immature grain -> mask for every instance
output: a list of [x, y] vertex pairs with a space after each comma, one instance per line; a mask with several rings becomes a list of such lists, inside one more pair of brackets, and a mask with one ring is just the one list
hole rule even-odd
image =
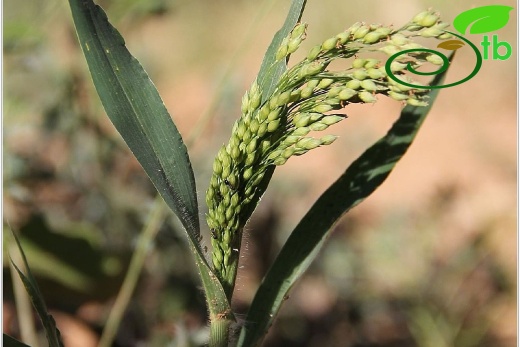
[[[208, 206], [207, 221], [212, 237], [213, 253], [212, 260], [215, 271], [229, 296], [233, 289], [243, 228], [264, 192], [274, 166], [284, 165], [292, 156], [302, 155], [321, 146], [330, 145], [338, 138], [332, 134], [317, 138], [307, 135], [312, 131], [323, 131], [347, 117], [337, 112], [352, 103], [374, 103], [379, 95], [388, 96], [398, 101], [416, 106], [425, 106], [427, 102], [424, 90], [402, 85], [387, 76], [383, 63], [376, 59], [360, 55], [379, 50], [391, 56], [406, 49], [423, 47], [413, 42], [413, 38], [418, 36], [444, 38], [445, 23], [440, 22], [438, 14], [430, 10], [416, 15], [412, 21], [398, 30], [390, 26], [374, 25], [359, 22], [342, 32], [325, 40], [311, 49], [303, 60], [286, 71], [281, 77], [274, 91], [263, 100], [260, 84], [254, 82], [242, 99], [241, 110], [243, 115], [235, 122], [229, 142], [220, 149], [213, 163], [213, 171], [206, 197]], [[440, 64], [439, 58], [434, 55], [406, 54], [398, 57], [390, 66], [391, 71], [403, 81], [419, 85], [404, 74], [409, 66], [416, 69], [426, 62]], [[299, 48], [306, 35], [307, 24], [299, 23], [282, 42], [276, 53], [276, 60], [285, 59]], [[336, 60], [353, 58], [350, 66], [343, 70], [335, 71], [329, 69], [330, 63]]]

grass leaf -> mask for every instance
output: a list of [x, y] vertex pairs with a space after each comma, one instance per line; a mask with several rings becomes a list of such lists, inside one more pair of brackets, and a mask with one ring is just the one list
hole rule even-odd
[[262, 90], [262, 102], [266, 100], [269, 95], [273, 92], [281, 76], [287, 69], [287, 61], [283, 60], [275, 63], [276, 59], [275, 60], [276, 53], [282, 41], [291, 31], [300, 20], [304, 10], [307, 0], [293, 0], [287, 16], [283, 26], [274, 36], [266, 52], [259, 71], [257, 81]]
[[30, 269], [27, 259], [16, 234], [12, 231], [11, 231], [20, 253], [27, 275], [24, 274], [10, 257], [10, 261], [17, 272], [22, 282], [41, 321], [45, 331], [48, 342], [50, 347], [63, 347], [63, 342], [62, 344], [60, 333], [52, 316], [48, 312], [43, 296], [40, 291], [36, 281]]
[[175, 212], [190, 235], [194, 240], [198, 236], [199, 230], [198, 209], [194, 176], [185, 145], [154, 85], [141, 65], [129, 52], [121, 35], [109, 22], [105, 12], [91, 1], [70, 0], [70, 4], [80, 44], [86, 58], [93, 81], [108, 116], [134, 154], [169, 207]]
[[[246, 322], [240, 334], [238, 346], [255, 346], [260, 344], [268, 328], [272, 323], [291, 287], [301, 276], [315, 258], [329, 235], [333, 227], [342, 215], [365, 199], [386, 179], [398, 161], [405, 153], [411, 144], [431, 107], [440, 89], [434, 89], [429, 91], [430, 105], [426, 107], [420, 107], [408, 106], [404, 108], [399, 118], [393, 125], [386, 135], [379, 140], [350, 165], [341, 177], [324, 192], [298, 224], [284, 245], [262, 282], [255, 296], [246, 318]], [[436, 76], [430, 85], [435, 86], [441, 84], [445, 76], [445, 72]]]
[[108, 116], [140, 163], [167, 204], [176, 214], [186, 229], [206, 293], [206, 297], [211, 316], [221, 316], [225, 313], [230, 312], [229, 305], [221, 285], [209, 266], [199, 243], [200, 229], [194, 176], [186, 147], [154, 85], [141, 65], [129, 52], [121, 35], [109, 22], [105, 12], [91, 0], [69, 0], [73, 18], [81, 47], [85, 56], [97, 91]]

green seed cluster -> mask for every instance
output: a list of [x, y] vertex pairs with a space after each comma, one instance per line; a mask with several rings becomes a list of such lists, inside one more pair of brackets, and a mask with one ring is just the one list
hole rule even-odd
[[[351, 103], [374, 103], [378, 94], [385, 95], [399, 101], [418, 106], [426, 105], [425, 91], [416, 89], [397, 83], [388, 77], [383, 64], [377, 59], [357, 57], [363, 52], [380, 51], [392, 55], [403, 50], [422, 47], [411, 41], [413, 36], [442, 37], [445, 24], [440, 22], [437, 14], [432, 11], [424, 11], [401, 29], [395, 30], [390, 27], [357, 23], [345, 31], [324, 41], [310, 50], [306, 58], [285, 72], [282, 76], [275, 90], [266, 100], [262, 100], [262, 92], [256, 81], [242, 99], [242, 117], [235, 122], [229, 142], [220, 149], [213, 164], [213, 173], [206, 196], [208, 208], [207, 222], [212, 234], [213, 258], [214, 269], [227, 290], [232, 289], [236, 272], [242, 229], [265, 189], [261, 183], [268, 168], [284, 164], [290, 157], [301, 155], [318, 147], [331, 144], [337, 137], [333, 135], [317, 137], [308, 136], [312, 132], [322, 131], [346, 118], [345, 114], [335, 113]], [[283, 41], [276, 54], [276, 59], [281, 60], [297, 50], [305, 36], [306, 24], [299, 23]], [[439, 63], [431, 54], [408, 54], [394, 61], [390, 69], [397, 75], [403, 73], [409, 64], [415, 68], [426, 62]], [[350, 67], [341, 71], [332, 71], [327, 69], [332, 60], [354, 58]], [[414, 84], [419, 84], [403, 75], [402, 79]]]

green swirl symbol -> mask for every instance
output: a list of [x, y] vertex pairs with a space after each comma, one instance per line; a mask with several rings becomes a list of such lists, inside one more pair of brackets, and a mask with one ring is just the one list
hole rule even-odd
[[391, 63], [400, 55], [412, 52], [427, 52], [441, 57], [443, 61], [443, 65], [438, 70], [430, 72], [420, 72], [414, 69], [409, 62], [406, 69], [410, 72], [417, 75], [436, 75], [445, 71], [449, 65], [449, 60], [443, 53], [429, 49], [414, 49], [404, 50], [393, 55], [388, 59], [385, 65], [385, 71], [390, 78], [399, 83], [406, 86], [419, 89], [435, 89], [446, 88], [461, 84], [467, 81], [475, 76], [481, 68], [483, 59], [481, 54], [477, 47], [471, 42], [462, 36], [448, 31], [444, 31], [461, 39], [471, 47], [475, 53], [476, 57], [476, 65], [472, 72], [465, 78], [459, 81], [444, 85], [430, 86], [416, 85], [402, 81], [394, 75], [390, 68]]

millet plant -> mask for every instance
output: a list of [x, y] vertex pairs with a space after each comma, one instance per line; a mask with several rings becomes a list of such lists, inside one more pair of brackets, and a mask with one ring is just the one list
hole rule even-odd
[[[234, 123], [228, 143], [218, 149], [213, 165], [213, 171], [205, 199], [207, 206], [206, 218], [212, 245], [211, 256], [207, 257], [201, 245], [202, 238], [195, 181], [186, 147], [156, 89], [141, 65], [128, 51], [123, 38], [109, 22], [104, 11], [90, 0], [69, 0], [76, 31], [98, 94], [110, 119], [141, 164], [165, 202], [178, 217], [186, 231], [203, 286], [209, 315], [210, 333], [209, 346], [259, 346], [272, 324], [288, 292], [316, 256], [339, 218], [369, 195], [383, 182], [411, 144], [434, 100], [445, 73], [445, 68], [428, 86], [412, 80], [405, 72], [415, 71], [425, 64], [444, 65], [447, 58], [426, 51], [414, 41], [415, 37], [446, 39], [450, 37], [435, 11], [429, 10], [420, 13], [401, 28], [376, 24], [357, 23], [313, 47], [300, 62], [287, 66], [290, 55], [296, 51], [306, 36], [307, 24], [300, 22], [306, 0], [293, 0], [284, 25], [275, 35], [267, 51], [257, 77], [242, 99], [241, 115]], [[295, 228], [262, 281], [243, 323], [238, 322], [231, 306], [244, 228], [267, 188], [276, 167], [283, 165], [293, 156], [300, 156], [319, 147], [332, 144], [337, 137], [329, 134], [321, 136], [315, 134], [347, 118], [343, 110], [353, 103], [372, 104], [385, 95], [405, 105], [400, 116], [385, 136], [364, 152], [319, 198]], [[41, 299], [31, 275], [24, 275], [19, 271], [48, 330], [49, 343], [53, 346], [60, 346], [59, 335]], [[390, 64], [371, 57], [378, 51], [392, 57]], [[338, 71], [330, 68], [332, 62], [343, 60], [346, 67]]]

